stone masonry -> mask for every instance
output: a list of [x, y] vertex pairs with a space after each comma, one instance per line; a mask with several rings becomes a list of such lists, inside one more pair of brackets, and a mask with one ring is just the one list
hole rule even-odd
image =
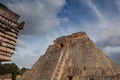
[[120, 80], [120, 70], [118, 66], [108, 57], [99, 49], [96, 47], [92, 40], [90, 40], [90, 39], [85, 32], [79, 32], [71, 35], [65, 36], [60, 37], [55, 40], [54, 39], [54, 44], [49, 46], [45, 54], [39, 58], [39, 60], [33, 65], [32, 69], [27, 71], [20, 77], [16, 80]]
[[19, 31], [19, 30], [23, 29], [24, 25], [24, 22], [19, 23], [17, 22], [20, 16], [17, 14], [13, 12], [5, 6], [4, 5], [0, 3], [0, 62], [5, 61], [9, 61], [14, 52], [17, 39]]

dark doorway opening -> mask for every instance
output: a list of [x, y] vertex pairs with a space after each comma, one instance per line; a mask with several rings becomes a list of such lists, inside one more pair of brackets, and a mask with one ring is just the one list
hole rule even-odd
[[63, 43], [60, 43], [60, 47], [64, 47]]
[[96, 80], [94, 78], [90, 78], [90, 80]]
[[73, 80], [73, 76], [68, 76], [68, 80]]

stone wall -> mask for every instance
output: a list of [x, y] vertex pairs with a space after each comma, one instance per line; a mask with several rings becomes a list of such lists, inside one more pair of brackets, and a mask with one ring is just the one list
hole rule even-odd
[[19, 18], [20, 16], [7, 8], [7, 7], [0, 3], [0, 15], [6, 16], [7, 18], [12, 20], [16, 22]]
[[76, 79], [74, 80], [120, 80], [120, 75], [112, 75], [111, 76], [109, 75], [100, 76], [94, 75], [92, 76], [83, 76], [85, 77], [81, 76], [77, 76], [72, 80]]
[[0, 62], [3, 61], [9, 61], [14, 52], [16, 43], [17, 41], [18, 36], [19, 32], [19, 30], [23, 29], [24, 25], [24, 22], [18, 23], [17, 20], [18, 20], [20, 16], [13, 12], [5, 6], [4, 5], [0, 3]]
[[12, 80], [12, 74], [6, 74], [4, 75], [0, 75], [0, 80]]

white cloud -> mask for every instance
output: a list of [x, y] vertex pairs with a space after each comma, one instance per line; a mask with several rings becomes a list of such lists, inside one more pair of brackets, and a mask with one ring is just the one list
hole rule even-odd
[[63, 23], [69, 22], [69, 18], [68, 17], [65, 17], [60, 19], [62, 24]]
[[115, 2], [119, 11], [120, 11], [120, 0], [115, 0]]
[[44, 54], [48, 46], [48, 45], [52, 44], [53, 39], [55, 39], [55, 36], [51, 34], [48, 35], [50, 36], [43, 36], [45, 37], [41, 36], [23, 36], [23, 35], [19, 37], [18, 44], [17, 42], [15, 53], [12, 57], [11, 62], [13, 62], [17, 64], [20, 68], [25, 67], [31, 68], [32, 66], [36, 61], [36, 59], [37, 61], [39, 57]]
[[[57, 38], [55, 37], [71, 34], [75, 32], [82, 31], [83, 31], [87, 32], [88, 36], [93, 40], [97, 42], [98, 41], [110, 40], [107, 38], [111, 37], [116, 36], [116, 39], [118, 40], [114, 41], [115, 42], [119, 42], [119, 40], [117, 38], [119, 36], [120, 32], [120, 23], [119, 16], [116, 20], [114, 19], [108, 20], [106, 16], [102, 14], [98, 8], [97, 8], [96, 4], [91, 1], [93, 0], [86, 0], [88, 6], [98, 18], [99, 20], [93, 23], [87, 22], [85, 21], [81, 24], [75, 24], [65, 27], [67, 26], [63, 26], [66, 28], [64, 29], [60, 27], [58, 28], [54, 31], [55, 28], [62, 22], [69, 22], [69, 18], [65, 18], [59, 19], [57, 16], [58, 13], [61, 8], [65, 3], [65, 0], [38, 0], [31, 2], [31, 0], [24, 0], [20, 1], [15, 1], [15, 3], [8, 3], [8, 7], [12, 10], [16, 12], [21, 15], [21, 20], [25, 20], [26, 21], [26, 25], [24, 30], [23, 32], [24, 34], [28, 34], [27, 36], [25, 35], [21, 35], [19, 38], [17, 45], [16, 52], [13, 56], [11, 61], [17, 63], [20, 67], [24, 66], [25, 67], [31, 67], [40, 56], [42, 53], [43, 55], [49, 44], [52, 44], [53, 39]], [[106, 50], [106, 52], [114, 52], [119, 49], [110, 50], [112, 47], [109, 46], [111, 45], [106, 43], [104, 44], [108, 46], [103, 48], [103, 50]], [[42, 34], [46, 34], [45, 36]], [[35, 35], [36, 33], [37, 35], [37, 36]], [[109, 43], [113, 43], [113, 41], [112, 42]], [[33, 35], [34, 33], [34, 37]], [[81, 26], [83, 27], [80, 27]], [[107, 48], [108, 47], [110, 48]]]
[[106, 47], [105, 50], [107, 53], [112, 53], [110, 52], [115, 53], [116, 53], [120, 52], [120, 47]]
[[[99, 37], [102, 39], [109, 38], [111, 36], [115, 36], [113, 37], [120, 36], [120, 24], [119, 26], [115, 25], [114, 26], [107, 28], [102, 29]], [[104, 35], [104, 36], [103, 37], [103, 35]]]
[[102, 15], [97, 7], [92, 1], [93, 0], [86, 0], [87, 3], [90, 8], [92, 9], [99, 19], [104, 20], [104, 16]]
[[[116, 17], [115, 15], [114, 17], [110, 19], [111, 18], [107, 18], [109, 17], [105, 15], [108, 15], [108, 13], [104, 14], [106, 13], [102, 14], [101, 11], [101, 9], [97, 7], [97, 6], [94, 2], [94, 0], [85, 0], [84, 3], [85, 4], [87, 4], [89, 8], [92, 8], [90, 9], [94, 12], [92, 13], [97, 15], [96, 16], [100, 19], [99, 20], [91, 24], [91, 23], [84, 21], [83, 26], [85, 26], [85, 29], [84, 27], [82, 28], [92, 33], [93, 34], [94, 34], [96, 40], [94, 41], [98, 41], [98, 40], [107, 38], [111, 36], [117, 36], [115, 37], [119, 36], [120, 30], [120, 26], [119, 28], [120, 24], [120, 17], [118, 16]], [[118, 8], [120, 8], [120, 0], [115, 0]], [[106, 10], [105, 12], [107, 12]]]
[[17, 45], [15, 46], [25, 48], [28, 46], [25, 45], [26, 43], [20, 39], [17, 40]]
[[[94, 15], [98, 18], [96, 22], [94, 23], [98, 28], [103, 29], [109, 27], [109, 19], [108, 21], [107, 16], [104, 15], [106, 14], [101, 13], [101, 9], [99, 8], [98, 7], [94, 2], [93, 0], [83, 0], [84, 4], [85, 4], [92, 10]], [[91, 18], [91, 20], [92, 20], [92, 19]], [[93, 27], [93, 24], [92, 25]]]
[[54, 28], [60, 24], [60, 21], [58, 17], [57, 16], [57, 15], [61, 8], [65, 3], [65, 0], [34, 0], [36, 1], [28, 0], [24, 0], [20, 1], [15, 1], [12, 3], [7, 3], [7, 6], [12, 10], [17, 13], [21, 16], [21, 20], [24, 20], [26, 23], [25, 28], [23, 32], [25, 34], [31, 35], [32, 34], [38, 34], [36, 35], [46, 34], [53, 30]]
[[[118, 63], [119, 63], [120, 58], [117, 58], [117, 60], [115, 58], [117, 57], [115, 56], [119, 56], [118, 53], [120, 53], [120, 41], [119, 43], [120, 37], [120, 18], [118, 15], [117, 18], [114, 14], [112, 15], [111, 16], [106, 12], [108, 11], [104, 11], [107, 13], [102, 14], [100, 11], [101, 11], [93, 1], [94, 0], [85, 0], [88, 6], [93, 12], [93, 14], [96, 14], [96, 18], [97, 16], [99, 20], [93, 23], [92, 24], [86, 21], [85, 20], [82, 26], [86, 26], [82, 28], [84, 29], [83, 30], [87, 31], [89, 36], [92, 40], [96, 42], [97, 46], [98, 47], [102, 49], [106, 54], [114, 59], [115, 59], [115, 61]], [[117, 7], [120, 11], [120, 0], [115, 0], [117, 5]], [[109, 15], [109, 17], [107, 16], [105, 15]], [[114, 15], [114, 18], [113, 16]], [[112, 57], [113, 56], [115, 57]]]
[[23, 29], [22, 34], [19, 35], [18, 42], [17, 42], [15, 54], [12, 57], [12, 58], [11, 62], [15, 62], [20, 67], [31, 67], [40, 56], [41, 55], [45, 53], [45, 51], [50, 43], [52, 43], [52, 40], [56, 37], [51, 34], [58, 25], [64, 20], [64, 21], [68, 21], [68, 19], [66, 18], [62, 19], [62, 20], [57, 17], [57, 15], [62, 7], [65, 3], [65, 0], [16, 0], [18, 1], [12, 0], [12, 2], [7, 2], [7, 6], [13, 11], [21, 16], [20, 18], [20, 22], [21, 20], [26, 22], [24, 30]]

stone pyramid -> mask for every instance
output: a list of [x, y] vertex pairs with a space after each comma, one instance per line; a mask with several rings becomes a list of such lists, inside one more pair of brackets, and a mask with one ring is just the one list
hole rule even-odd
[[33, 65], [32, 69], [27, 71], [19, 78], [16, 80], [120, 80], [120, 70], [118, 66], [109, 58], [99, 49], [97, 48], [93, 42], [89, 38], [85, 32], [79, 32], [68, 36], [64, 36], [57, 38], [54, 42], [54, 44], [49, 46], [45, 54], [39, 58], [39, 60]]

